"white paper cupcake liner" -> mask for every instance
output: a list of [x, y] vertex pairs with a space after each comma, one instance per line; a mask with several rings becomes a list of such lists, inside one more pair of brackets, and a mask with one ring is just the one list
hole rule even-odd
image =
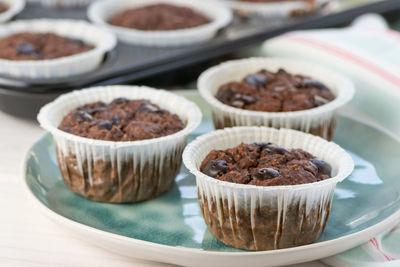
[[[226, 26], [232, 21], [232, 15], [229, 9], [215, 3], [210, 3], [206, 1], [190, 0], [104, 0], [93, 3], [88, 10], [88, 16], [90, 20], [98, 24], [106, 27], [115, 33], [121, 41], [131, 44], [158, 47], [185, 46], [206, 41], [212, 38], [216, 35], [217, 31]], [[114, 15], [128, 9], [150, 5], [159, 3], [164, 3], [187, 7], [204, 14], [212, 20], [210, 23], [196, 27], [178, 30], [160, 31], [146, 31], [114, 26], [107, 22]]]
[[93, 70], [100, 66], [104, 58], [105, 53], [113, 49], [117, 42], [116, 38], [112, 33], [84, 21], [66, 20], [39, 19], [35, 20], [23, 20], [14, 22], [4, 25], [0, 25], [0, 39], [10, 35], [22, 32], [39, 33], [54, 33], [64, 37], [75, 38], [95, 46], [95, 48], [89, 51], [70, 56], [46, 60], [14, 60], [0, 59], [0, 74], [11, 76], [15, 78], [42, 79], [52, 79], [72, 76], [85, 73]]
[[[315, 241], [323, 231], [329, 215], [330, 207], [336, 185], [352, 173], [354, 164], [350, 155], [337, 145], [315, 136], [288, 129], [276, 129], [264, 127], [236, 127], [212, 132], [199, 137], [188, 145], [183, 154], [183, 161], [185, 165], [196, 178], [200, 204], [202, 208], [206, 223], [213, 234], [220, 240], [229, 245], [245, 249], [260, 250], [275, 249], [305, 244]], [[332, 178], [313, 183], [284, 186], [261, 186], [238, 184], [218, 180], [204, 174], [199, 170], [202, 162], [209, 152], [214, 149], [222, 150], [234, 147], [242, 142], [250, 144], [256, 142], [270, 142], [286, 149], [300, 148], [329, 163], [332, 168]]]
[[288, 1], [282, 2], [260, 3], [250, 2], [235, 0], [217, 0], [220, 2], [231, 8], [236, 11], [239, 16], [249, 17], [250, 16], [256, 16], [262, 18], [269, 19], [289, 18], [294, 16], [297, 14], [306, 14], [311, 13], [327, 4], [330, 0], [317, 0], [313, 3], [309, 1]]
[[[201, 95], [212, 107], [214, 123], [218, 128], [237, 126], [267, 126], [275, 128], [287, 128], [314, 133], [314, 129], [318, 129], [318, 135], [328, 139], [331, 137], [334, 115], [336, 110], [343, 106], [351, 100], [355, 92], [353, 83], [348, 79], [334, 72], [327, 70], [320, 66], [301, 61], [277, 58], [250, 58], [248, 59], [238, 60], [227, 62], [211, 68], [201, 74], [198, 80], [198, 88]], [[301, 74], [312, 78], [325, 84], [337, 98], [326, 104], [312, 109], [290, 112], [267, 112], [253, 111], [235, 108], [220, 102], [215, 96], [220, 86], [229, 82], [235, 81], [239, 81], [248, 75], [257, 72], [262, 69], [272, 71], [276, 71], [281, 68], [292, 74]]]
[[4, 12], [0, 13], [0, 23], [2, 23], [8, 21], [23, 10], [25, 6], [25, 0], [2, 0], [0, 3], [3, 3], [7, 5], [8, 7], [8, 9]]
[[[42, 127], [52, 134], [57, 148], [57, 155], [64, 180], [69, 187], [77, 193], [94, 200], [108, 202], [133, 202], [148, 199], [156, 196], [171, 188], [181, 163], [181, 156], [186, 143], [187, 136], [201, 123], [202, 114], [196, 104], [181, 97], [163, 90], [152, 89], [147, 87], [129, 86], [107, 86], [87, 89], [66, 94], [61, 96], [41, 109], [38, 119]], [[163, 137], [138, 141], [124, 142], [116, 142], [90, 139], [70, 134], [57, 128], [61, 121], [72, 109], [85, 104], [100, 101], [107, 103], [118, 97], [124, 97], [128, 99], [147, 99], [172, 113], [177, 114], [186, 125], [184, 129], [176, 133]]]

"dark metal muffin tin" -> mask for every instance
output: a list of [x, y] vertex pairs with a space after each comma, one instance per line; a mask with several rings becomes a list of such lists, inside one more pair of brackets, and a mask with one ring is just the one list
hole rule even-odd
[[[103, 63], [97, 70], [83, 75], [53, 80], [40, 80], [18, 79], [11, 77], [0, 77], [0, 110], [17, 116], [34, 118], [39, 108], [59, 95], [68, 91], [94, 85], [104, 85], [130, 83], [162, 73], [204, 61], [236, 51], [247, 46], [254, 45], [267, 39], [292, 30], [330, 27], [344, 24], [349, 22], [357, 16], [368, 12], [385, 13], [400, 8], [400, 0], [384, 0], [327, 15], [315, 15], [305, 18], [274, 22], [266, 22], [244, 21], [236, 18], [233, 23], [225, 29], [219, 32], [218, 36], [206, 43], [187, 47], [165, 48], [160, 48], [136, 46], [119, 43], [113, 51], [107, 54]], [[86, 19], [86, 9], [55, 9], [36, 5], [28, 4], [24, 11], [14, 19], [56, 18]]]

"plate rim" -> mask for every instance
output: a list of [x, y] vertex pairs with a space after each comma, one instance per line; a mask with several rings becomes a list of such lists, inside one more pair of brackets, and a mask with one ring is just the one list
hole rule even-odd
[[[51, 135], [50, 133], [46, 132], [39, 137], [28, 149], [22, 166], [23, 170], [23, 175], [22, 179], [24, 190], [27, 195], [45, 216], [59, 224], [66, 225], [68, 229], [78, 233], [78, 231], [83, 231], [99, 237], [122, 242], [129, 245], [144, 248], [161, 249], [166, 254], [174, 255], [177, 252], [188, 253], [192, 255], [222, 257], [249, 258], [256, 258], [288, 254], [303, 253], [310, 250], [314, 252], [318, 249], [330, 248], [332, 249], [325, 249], [324, 253], [314, 253], [310, 257], [296, 258], [298, 263], [312, 260], [316, 260], [331, 256], [357, 246], [367, 241], [371, 238], [387, 229], [397, 224], [400, 217], [400, 209], [380, 222], [357, 232], [326, 241], [290, 248], [265, 251], [242, 251], [238, 252], [214, 251], [209, 251], [200, 249], [160, 244], [149, 241], [142, 240], [109, 232], [92, 227], [65, 217], [49, 208], [37, 198], [29, 187], [26, 174], [27, 170], [27, 160], [32, 149], [36, 144], [46, 136]], [[400, 137], [391, 131], [376, 123], [357, 116], [340, 112], [338, 115], [346, 118], [355, 120], [365, 125], [378, 130], [396, 141], [400, 143]], [[132, 258], [144, 258], [139, 255], [131, 254], [119, 253], [113, 249], [101, 245], [97, 243], [95, 245]], [[179, 259], [170, 261], [156, 260], [157, 261], [179, 264]], [[93, 244], [93, 241], [85, 235], [85, 241]], [[338, 249], [333, 247], [338, 244], [344, 244]], [[288, 264], [285, 261], [280, 264]]]

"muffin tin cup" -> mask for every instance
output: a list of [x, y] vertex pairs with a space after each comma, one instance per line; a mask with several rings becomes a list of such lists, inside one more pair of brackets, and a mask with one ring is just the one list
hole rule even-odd
[[[218, 239], [227, 245], [242, 249], [253, 250], [266, 250], [286, 248], [308, 244], [314, 242], [320, 236], [324, 229], [329, 216], [335, 185], [350, 175], [354, 167], [353, 159], [340, 147], [319, 137], [288, 129], [276, 129], [264, 127], [236, 127], [215, 131], [197, 138], [187, 146], [183, 154], [183, 161], [185, 165], [196, 178], [200, 206], [206, 223], [211, 233]], [[332, 178], [309, 184], [282, 186], [258, 186], [232, 183], [218, 180], [203, 174], [199, 169], [203, 160], [212, 149], [221, 150], [234, 147], [241, 143], [270, 142], [287, 149], [294, 148], [300, 148], [329, 163], [332, 167]]]
[[[57, 157], [62, 176], [66, 185], [74, 192], [94, 201], [109, 202], [135, 202], [154, 198], [172, 188], [175, 177], [179, 171], [182, 159], [182, 153], [186, 143], [187, 136], [200, 124], [202, 116], [200, 109], [194, 103], [167, 91], [135, 86], [106, 86], [76, 91], [61, 96], [42, 108], [38, 116], [38, 120], [43, 128], [50, 132], [53, 136], [56, 147]], [[89, 103], [100, 101], [107, 103], [118, 97], [124, 97], [130, 99], [147, 99], [172, 113], [177, 114], [186, 125], [184, 129], [172, 135], [151, 139], [127, 142], [116, 142], [90, 139], [70, 134], [57, 128], [65, 116], [76, 107]]]
[[79, 7], [86, 6], [95, 1], [96, 0], [29, 0], [30, 2], [35, 3], [39, 3], [44, 6], [46, 6], [58, 8], [64, 8]]
[[[334, 72], [327, 70], [320, 66], [301, 61], [276, 58], [250, 58], [248, 59], [238, 60], [227, 62], [211, 68], [202, 73], [198, 80], [198, 88], [201, 95], [212, 107], [212, 111], [214, 124], [217, 129], [221, 129], [226, 127], [243, 126], [264, 126], [276, 128], [288, 128], [298, 130], [320, 136], [328, 140], [332, 139], [335, 127], [334, 113], [351, 100], [355, 92], [353, 83], [348, 79]], [[234, 81], [239, 81], [247, 75], [257, 72], [262, 69], [273, 71], [277, 71], [280, 67], [291, 73], [308, 76], [323, 83], [330, 88], [332, 92], [336, 97], [333, 101], [321, 106], [307, 110], [288, 112], [269, 112], [253, 111], [235, 108], [218, 101], [215, 96], [220, 86], [226, 83]]]
[[[231, 11], [227, 8], [214, 2], [201, 1], [195, 0], [104, 0], [93, 3], [88, 10], [88, 17], [93, 22], [106, 27], [115, 33], [121, 41], [131, 44], [156, 47], [186, 46], [192, 44], [204, 42], [214, 37], [219, 30], [229, 24], [232, 19]], [[212, 22], [196, 27], [178, 30], [158, 31], [149, 31], [137, 30], [123, 27], [113, 26], [107, 22], [114, 15], [128, 9], [141, 7], [159, 3], [163, 3], [191, 8], [196, 11], [205, 15], [212, 20]]]
[[81, 53], [69, 56], [59, 58], [44, 60], [14, 60], [0, 59], [0, 74], [16, 78], [41, 79], [53, 79], [72, 76], [85, 73], [93, 70], [100, 66], [106, 53], [114, 48], [117, 42], [116, 38], [112, 33], [84, 21], [68, 20], [39, 19], [35, 20], [24, 20], [8, 23], [10, 24], [0, 25], [0, 39], [13, 34], [24, 32], [35, 33], [54, 33], [64, 37], [78, 39], [95, 46], [94, 49]]
[[247, 18], [254, 17], [264, 19], [282, 19], [300, 16], [312, 13], [329, 3], [329, 0], [318, 0], [310, 1], [306, 0], [302, 1], [291, 1], [277, 2], [265, 3], [249, 2], [237, 0], [217, 0], [220, 2], [234, 10], [238, 16]]
[[0, 13], [0, 23], [2, 23], [8, 21], [21, 12], [24, 8], [26, 3], [25, 4], [25, 0], [2, 0], [0, 2], [5, 4], [9, 7], [8, 8], [5, 12]]

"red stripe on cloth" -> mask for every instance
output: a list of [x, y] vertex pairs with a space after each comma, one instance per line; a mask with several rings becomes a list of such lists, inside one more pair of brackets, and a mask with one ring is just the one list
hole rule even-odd
[[400, 33], [397, 32], [389, 29], [383, 29], [371, 27], [365, 27], [361, 28], [364, 29], [368, 31], [368, 32], [372, 32], [371, 31], [379, 33], [393, 37], [398, 40], [400, 40]]
[[389, 233], [392, 233], [398, 230], [399, 228], [400, 230], [400, 226], [398, 226], [394, 227], [393, 229], [391, 229]]
[[391, 36], [398, 40], [400, 40], [400, 33], [399, 33], [395, 31], [389, 30], [385, 30], [384, 33], [386, 33], [386, 34]]
[[347, 51], [334, 46], [330, 45], [310, 39], [305, 37], [301, 37], [293, 34], [285, 34], [284, 37], [295, 41], [305, 43], [319, 48], [339, 56], [355, 63], [366, 69], [367, 69], [380, 76], [384, 79], [398, 87], [400, 87], [400, 78], [394, 75], [382, 68], [372, 62], [357, 56]]
[[376, 248], [378, 252], [382, 254], [388, 261], [391, 261], [396, 260], [396, 259], [384, 253], [381, 249], [376, 239], [377, 238], [372, 238], [370, 241], [371, 244]]

